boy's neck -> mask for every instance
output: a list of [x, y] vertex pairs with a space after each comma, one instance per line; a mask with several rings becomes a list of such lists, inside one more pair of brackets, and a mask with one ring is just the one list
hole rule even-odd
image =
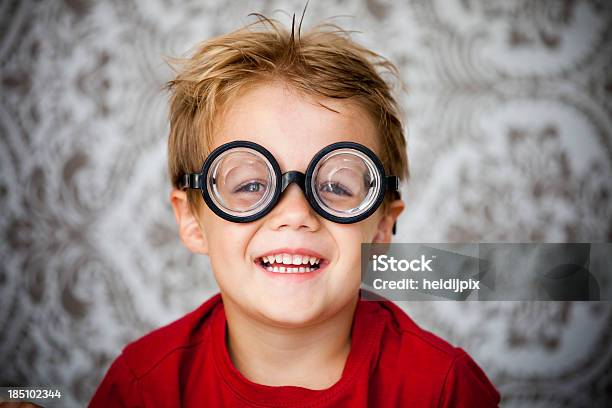
[[245, 313], [229, 299], [224, 298], [224, 307], [227, 320], [227, 346], [230, 357], [234, 365], [243, 376], [255, 383], [272, 386], [282, 386], [286, 385], [297, 386], [315, 390], [328, 388], [340, 379], [350, 351], [351, 340], [350, 336], [353, 317], [358, 300], [358, 295], [338, 313], [326, 320], [306, 327], [292, 328], [273, 326], [253, 318]]

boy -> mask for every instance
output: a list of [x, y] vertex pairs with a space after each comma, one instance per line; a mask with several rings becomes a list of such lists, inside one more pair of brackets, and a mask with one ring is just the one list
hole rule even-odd
[[322, 407], [335, 406], [496, 407], [500, 396], [482, 371], [465, 352], [422, 330], [392, 302], [359, 300], [361, 242], [389, 242], [395, 222], [405, 205], [397, 193], [398, 179], [408, 178], [406, 146], [397, 105], [376, 69], [396, 70], [387, 60], [353, 43], [338, 27], [322, 26], [301, 35], [288, 32], [274, 21], [261, 17], [259, 23], [203, 43], [189, 59], [183, 61], [175, 80], [171, 81], [169, 167], [174, 189], [170, 195], [182, 242], [194, 253], [208, 255], [221, 292], [188, 315], [129, 344], [112, 365], [89, 405], [93, 407], [124, 406], [237, 406]]

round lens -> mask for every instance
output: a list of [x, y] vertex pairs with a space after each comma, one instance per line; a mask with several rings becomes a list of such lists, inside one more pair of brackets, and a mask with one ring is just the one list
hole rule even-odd
[[237, 147], [224, 152], [215, 159], [211, 165], [207, 177], [207, 186], [209, 194], [216, 205], [231, 215], [245, 217], [256, 213], [268, 204], [273, 197], [276, 184], [276, 177], [272, 166], [262, 154], [252, 149], [244, 147]]
[[376, 202], [381, 184], [381, 177], [376, 167], [370, 158], [361, 152], [350, 148], [345, 148], [332, 151], [322, 158], [315, 167], [311, 181], [311, 186], [315, 199], [322, 208], [334, 215], [340, 217], [351, 217], [361, 214], [366, 211]]

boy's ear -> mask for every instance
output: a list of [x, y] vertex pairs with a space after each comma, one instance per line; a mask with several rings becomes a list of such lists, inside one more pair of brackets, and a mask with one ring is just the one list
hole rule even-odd
[[208, 244], [206, 236], [202, 231], [198, 220], [189, 207], [186, 192], [174, 188], [170, 195], [170, 199], [178, 226], [180, 238], [186, 247], [192, 252], [202, 254], [208, 254]]
[[377, 230], [372, 242], [373, 243], [390, 243], [396, 221], [399, 216], [403, 211], [405, 207], [405, 203], [400, 198], [391, 202], [387, 207], [386, 211], [381, 218], [377, 226]]

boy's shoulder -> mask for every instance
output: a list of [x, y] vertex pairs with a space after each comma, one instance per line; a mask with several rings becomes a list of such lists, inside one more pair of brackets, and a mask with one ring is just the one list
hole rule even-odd
[[135, 377], [142, 377], [148, 372], [165, 359], [178, 351], [182, 352], [195, 347], [209, 339], [211, 329], [208, 323], [212, 315], [222, 303], [220, 294], [216, 294], [193, 311], [168, 324], [157, 329], [131, 342], [123, 349], [122, 356]]
[[[452, 345], [443, 339], [420, 327], [399, 307], [391, 301], [367, 302], [375, 304], [367, 306], [383, 321], [384, 330], [380, 340], [378, 366], [381, 371], [386, 373], [382, 378], [395, 378], [400, 379], [396, 385], [412, 395], [418, 390], [418, 395], [425, 400], [429, 398], [439, 398], [440, 406], [495, 406], [499, 403], [500, 395], [481, 368], [463, 349]], [[477, 403], [466, 403], [475, 395], [481, 401]], [[389, 387], [389, 381], [385, 385]]]

